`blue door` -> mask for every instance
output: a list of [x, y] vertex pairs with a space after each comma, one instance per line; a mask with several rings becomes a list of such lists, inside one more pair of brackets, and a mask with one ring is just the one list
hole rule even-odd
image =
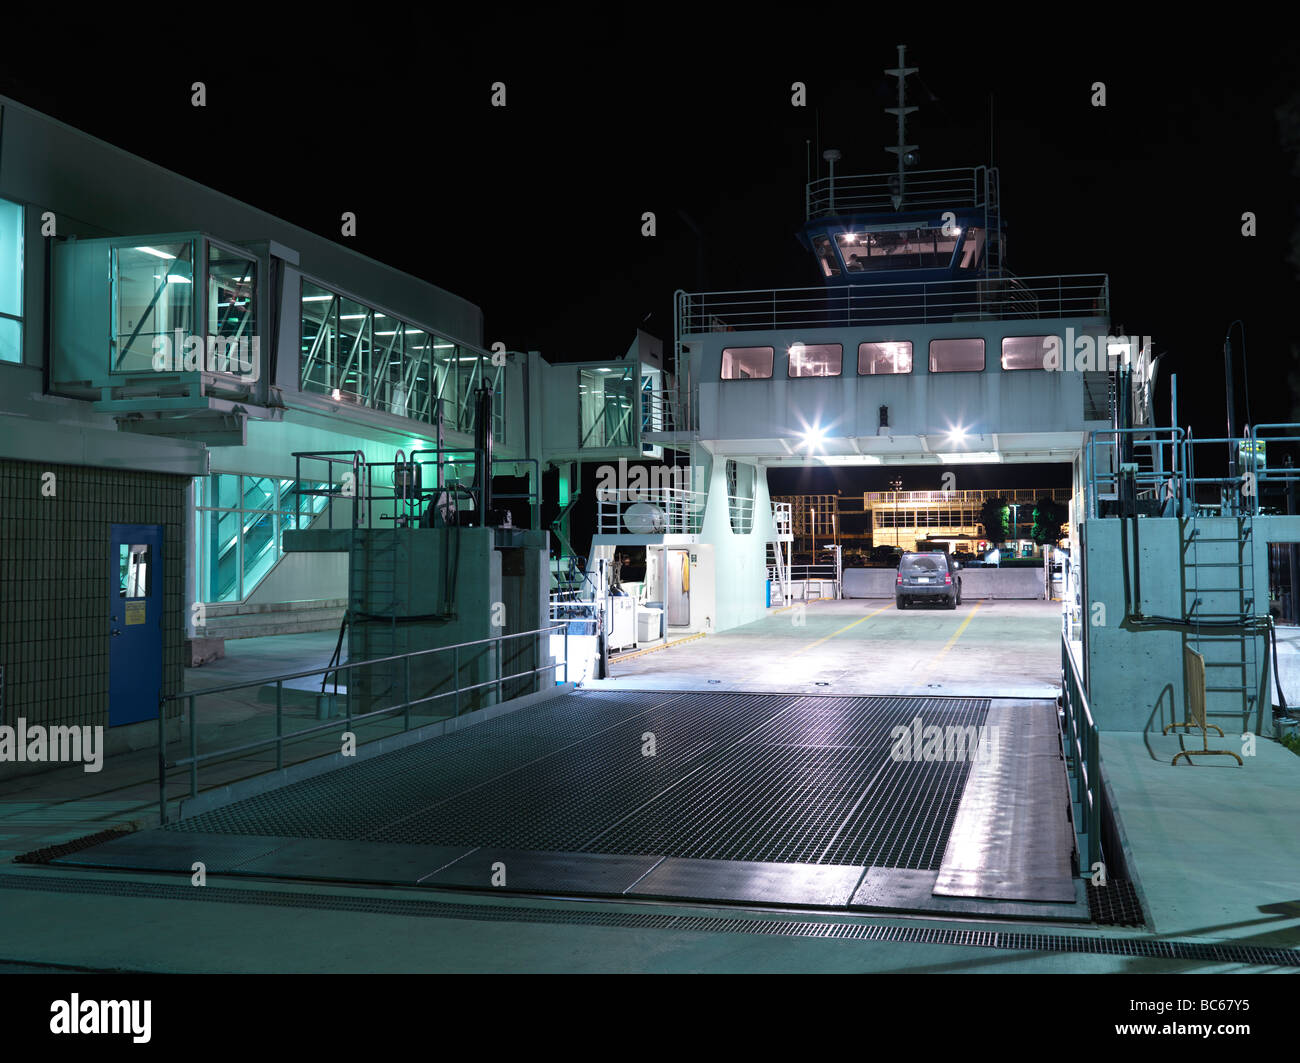
[[110, 688], [109, 725], [113, 726], [157, 719], [161, 684], [163, 585], [162, 551], [163, 527], [156, 525], [114, 525], [111, 529], [111, 543], [108, 570], [108, 588], [110, 615]]

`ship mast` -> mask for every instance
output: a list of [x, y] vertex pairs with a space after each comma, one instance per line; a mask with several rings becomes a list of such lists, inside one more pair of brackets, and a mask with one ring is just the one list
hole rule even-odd
[[905, 85], [907, 76], [916, 72], [920, 68], [910, 68], [905, 65], [905, 54], [906, 45], [897, 45], [898, 52], [898, 68], [888, 69], [884, 73], [898, 78], [898, 107], [885, 108], [886, 113], [896, 115], [898, 144], [887, 146], [885, 150], [897, 156], [897, 167], [896, 188], [892, 190], [892, 202], [896, 211], [901, 209], [904, 199], [904, 176], [906, 159], [908, 154], [917, 150], [917, 145], [909, 145], [905, 143], [906, 137], [905, 131], [906, 115], [916, 111], [918, 107], [905, 105]]

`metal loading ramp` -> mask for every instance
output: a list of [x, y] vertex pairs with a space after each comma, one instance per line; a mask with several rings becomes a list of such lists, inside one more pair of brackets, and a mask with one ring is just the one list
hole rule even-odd
[[[898, 758], [898, 734], [979, 733], [991, 714], [989, 698], [874, 697], [598, 690], [567, 693], [460, 730], [219, 807], [160, 829], [134, 834], [58, 859], [58, 864], [191, 873], [197, 860], [211, 873], [519, 892], [982, 914], [1088, 920], [1083, 888], [1070, 874], [1069, 800], [1059, 751], [1053, 772], [1015, 770], [998, 784], [979, 757], [925, 758], [919, 740], [913, 757]], [[962, 823], [963, 859], [971, 854], [970, 835], [987, 818], [990, 793], [1029, 805], [1053, 802], [1040, 816], [1067, 826], [1034, 845], [1012, 844], [1001, 821], [986, 854], [992, 862], [1013, 851], [1017, 859], [993, 869], [997, 888], [985, 891], [964, 865], [961, 888], [935, 893], [955, 823]], [[1014, 750], [1019, 727], [1041, 743], [1045, 719], [1055, 728], [1055, 706], [1049, 702], [1012, 702], [997, 708], [997, 742]], [[965, 796], [972, 774], [979, 782], [973, 812]], [[1051, 780], [1041, 794], [1023, 792], [1041, 778]], [[1004, 754], [996, 763], [1014, 766], [1019, 758]]]

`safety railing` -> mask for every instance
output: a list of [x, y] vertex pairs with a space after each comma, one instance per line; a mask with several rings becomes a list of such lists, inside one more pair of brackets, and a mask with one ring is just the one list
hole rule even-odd
[[[1133, 484], [1134, 499], [1151, 503], [1152, 507], [1163, 509], [1165, 501], [1172, 500], [1175, 513], [1183, 513], [1187, 496], [1188, 462], [1185, 434], [1181, 428], [1145, 428], [1102, 429], [1090, 432], [1085, 450], [1086, 511], [1091, 518], [1101, 515], [1107, 501], [1119, 500], [1125, 482]], [[1131, 447], [1133, 461], [1123, 461], [1126, 445]], [[1133, 467], [1128, 473], [1122, 467], [1130, 463]]]
[[863, 495], [867, 503], [924, 503], [942, 505], [957, 502], [981, 502], [994, 497], [1003, 498], [1009, 503], [1031, 503], [1045, 497], [1058, 501], [1069, 501], [1073, 492], [1070, 487], [1061, 488], [986, 490], [867, 492]]
[[929, 323], [962, 320], [1109, 318], [1109, 283], [1107, 275], [1081, 274], [1007, 278], [992, 278], [697, 293], [676, 292], [675, 325], [676, 337], [722, 331], [737, 332]]
[[[356, 724], [402, 714], [402, 732], [409, 731], [412, 709], [453, 698], [453, 708], [448, 717], [461, 715], [463, 695], [495, 686], [499, 704], [505, 684], [548, 671], [563, 672], [567, 681], [569, 660], [568, 625], [563, 623], [523, 632], [513, 633], [365, 661], [332, 664], [315, 669], [162, 696], [158, 718], [159, 811], [161, 822], [167, 822], [167, 773], [181, 768], [188, 771], [190, 799], [199, 796], [199, 766], [275, 749], [275, 764], [251, 775], [284, 769], [285, 745], [327, 732], [352, 732]], [[198, 699], [250, 688], [263, 689], [275, 684], [274, 735], [205, 752], [199, 751]], [[402, 697], [397, 703], [358, 713], [353, 713], [353, 685], [348, 681], [341, 692], [323, 694], [330, 676], [338, 677], [379, 665], [392, 665], [402, 671]], [[343, 718], [285, 733], [285, 683], [322, 675], [321, 696], [343, 700]], [[508, 675], [504, 675], [502, 644], [510, 640], [563, 634], [563, 656], [546, 665]], [[453, 688], [416, 698], [411, 697], [411, 662], [451, 653]], [[174, 701], [188, 706], [188, 754], [170, 761], [166, 757], [166, 707]], [[461, 684], [462, 654], [487, 645], [496, 677], [472, 684]], [[538, 649], [541, 657], [549, 656], [549, 645]], [[479, 666], [482, 660], [470, 659], [470, 666]]]
[[728, 495], [728, 502], [730, 523], [733, 534], [750, 534], [753, 529], [755, 507], [753, 497]]
[[1074, 799], [1082, 812], [1082, 822], [1076, 821], [1076, 830], [1086, 833], [1087, 867], [1090, 871], [1096, 863], [1104, 859], [1101, 844], [1101, 791], [1098, 730], [1089, 710], [1084, 686], [1064, 630], [1061, 643], [1065, 750], [1070, 769], [1074, 775], [1075, 789]]
[[698, 534], [702, 525], [707, 492], [672, 488], [624, 489], [597, 488], [597, 534]]
[[677, 391], [644, 389], [640, 392], [641, 400], [641, 435], [662, 434], [695, 431], [698, 426], [693, 423], [692, 409]]
[[904, 210], [929, 206], [953, 209], [997, 206], [997, 169], [982, 167], [906, 172], [900, 186], [897, 172], [819, 178], [806, 185], [806, 219], [839, 214], [887, 212], [896, 210], [894, 199], [901, 191]]
[[[318, 465], [312, 480], [327, 485], [319, 488], [298, 488], [296, 494], [326, 498], [323, 514], [327, 529], [335, 528], [335, 504], [348, 506], [348, 524], [352, 529], [382, 527], [387, 520], [408, 528], [419, 525], [429, 505], [439, 503], [454, 510], [463, 496], [477, 504], [477, 490], [463, 472], [476, 468], [481, 451], [472, 447], [453, 450], [412, 450], [409, 455], [398, 449], [392, 461], [367, 461], [361, 451], [314, 451], [293, 453], [297, 483], [301, 486], [303, 465], [307, 463], [309, 474], [314, 463], [325, 463], [323, 478]], [[522, 500], [528, 503], [532, 529], [540, 528], [540, 490], [518, 493], [492, 492], [492, 502]], [[493, 459], [492, 467], [533, 466], [532, 484], [540, 485], [540, 462], [534, 458]]]

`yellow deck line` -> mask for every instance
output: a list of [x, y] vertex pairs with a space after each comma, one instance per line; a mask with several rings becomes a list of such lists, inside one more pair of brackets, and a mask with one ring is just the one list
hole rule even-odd
[[861, 617], [842, 628], [798, 650], [792, 652], [788, 657], [792, 657], [811, 649], [822, 644], [865, 621], [892, 607], [891, 603]]
[[930, 669], [934, 667], [942, 657], [957, 641], [974, 618], [975, 614], [984, 602], [978, 600], [972, 607], [970, 612], [957, 630], [930, 663]]
[[659, 651], [688, 642], [697, 640], [705, 637], [707, 633], [701, 632], [692, 635], [686, 636], [671, 642], [667, 642], [662, 645], [649, 647], [611, 658], [611, 664], [628, 660], [645, 654]]

